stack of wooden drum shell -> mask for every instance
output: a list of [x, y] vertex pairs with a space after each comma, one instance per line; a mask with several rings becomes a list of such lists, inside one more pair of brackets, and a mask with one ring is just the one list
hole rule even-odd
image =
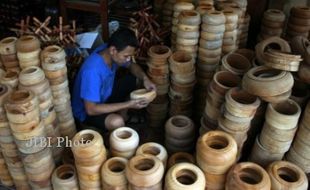
[[218, 121], [218, 129], [226, 132], [230, 134], [235, 140], [237, 144], [238, 148], [238, 159], [241, 155], [242, 148], [244, 143], [247, 138], [247, 133], [251, 125], [251, 121], [255, 115], [257, 109], [260, 104], [260, 100], [256, 97], [239, 88], [232, 88], [226, 93], [225, 97], [224, 110], [221, 116]]
[[[184, 25], [180, 24], [179, 18], [180, 13], [183, 11], [190, 10], [194, 10], [194, 5], [191, 3], [183, 2], [179, 2], [175, 4], [174, 3], [173, 12], [172, 22], [171, 35], [171, 44], [172, 50], [175, 50], [176, 48], [177, 33], [179, 30], [184, 31], [190, 30], [191, 29], [195, 32], [196, 30], [199, 34], [199, 26], [193, 27], [188, 26], [183, 24]], [[180, 25], [180, 28], [179, 26]]]
[[147, 142], [149, 143], [145, 143], [139, 146], [136, 152], [136, 155], [143, 154], [145, 155], [148, 154], [155, 156], [160, 160], [163, 162], [164, 168], [166, 168], [168, 156], [166, 149], [160, 144], [152, 142]]
[[107, 158], [106, 149], [104, 146], [103, 138], [98, 132], [91, 130], [82, 130], [75, 135], [72, 140], [72, 146], [71, 148], [74, 155], [75, 161], [75, 165], [77, 170], [80, 188], [81, 190], [92, 189], [101, 189], [101, 176], [100, 169], [102, 165]]
[[52, 175], [52, 181], [53, 189], [56, 190], [79, 190], [79, 187], [77, 179], [77, 175], [76, 170], [74, 166], [69, 164], [65, 164], [60, 166], [55, 169]]
[[215, 2], [215, 6], [217, 10], [221, 10], [221, 11], [227, 7], [236, 6], [238, 5], [236, 3], [232, 1], [220, 0], [216, 0]]
[[272, 36], [276, 36], [280, 37], [282, 36], [285, 19], [285, 15], [283, 12], [283, 11], [275, 9], [269, 9], [264, 12], [264, 13], [261, 26], [261, 30], [258, 39], [258, 41], [261, 41], [266, 39]]
[[169, 103], [168, 94], [170, 84], [169, 79], [169, 71], [168, 58], [171, 54], [171, 51], [169, 47], [161, 45], [155, 45], [148, 50], [148, 54], [149, 58], [147, 64], [148, 67], [147, 74], [150, 78], [154, 84], [156, 84], [157, 91], [156, 93], [157, 95], [153, 102], [150, 103], [147, 108], [147, 114], [150, 127], [160, 128], [166, 120], [167, 115], [168, 111], [168, 107]]
[[285, 157], [286, 159], [287, 160], [299, 166], [304, 172], [308, 173], [310, 172], [310, 168], [309, 164], [310, 158], [309, 154], [310, 150], [310, 145], [309, 141], [310, 133], [310, 104], [309, 101], [304, 111], [303, 116], [299, 124], [298, 130], [293, 142], [293, 143]]
[[16, 147], [16, 145], [13, 145], [13, 143], [6, 143], [6, 144], [0, 146], [8, 148], [6, 145], [8, 145], [12, 144], [12, 145], [13, 146], [9, 147], [14, 149], [6, 150], [1, 150], [6, 152], [2, 154], [4, 155], [3, 156], [9, 172], [12, 177], [14, 184], [14, 185], [17, 189], [21, 188], [20, 189], [30, 190], [31, 188], [29, 185], [27, 176], [26, 175], [25, 171], [24, 166], [19, 155], [19, 153]]
[[286, 38], [289, 39], [290, 39], [296, 36], [302, 36], [308, 39], [310, 27], [310, 7], [304, 6], [297, 6], [292, 8], [291, 8], [286, 31]]
[[[65, 53], [62, 48], [55, 46], [50, 46], [41, 52], [39, 40], [34, 36], [23, 36], [18, 39], [12, 37], [6, 38], [0, 41], [0, 53], [1, 63], [4, 63], [6, 72], [0, 69], [0, 101], [0, 137], [1, 155], [0, 160], [7, 165], [1, 165], [0, 179], [3, 184], [10, 186], [14, 184], [17, 189], [52, 189], [51, 175], [55, 167], [54, 159], [59, 164], [62, 159], [63, 144], [59, 141], [60, 131], [67, 142], [76, 132], [75, 125], [71, 110], [70, 97], [68, 86]], [[87, 181], [85, 187], [98, 185], [98, 182], [88, 182], [89, 177], [95, 176], [85, 176], [93, 172], [96, 167], [88, 168], [90, 162], [93, 167], [98, 161], [107, 159], [105, 151], [100, 151], [100, 154], [95, 156], [94, 160], [87, 158], [78, 158], [77, 165], [80, 165], [79, 170], [86, 174], [79, 177]], [[57, 181], [65, 184], [73, 179], [75, 183], [69, 183], [70, 189], [77, 189], [77, 181], [75, 177], [66, 179], [67, 175], [60, 172], [63, 176]], [[40, 69], [40, 58], [42, 61], [42, 67], [44, 71]], [[99, 185], [101, 184], [100, 179], [100, 174], [94, 178], [99, 178]], [[166, 95], [167, 95], [169, 87], [166, 87]], [[60, 188], [57, 184], [54, 188]], [[66, 144], [66, 146], [71, 146], [71, 144]], [[168, 65], [166, 70], [169, 72]]]
[[207, 11], [202, 17], [202, 30], [200, 34], [197, 67], [197, 76], [198, 86], [205, 87], [209, 82], [211, 80], [220, 61], [222, 52], [222, 42], [224, 34], [225, 28], [225, 18], [224, 14], [218, 11]]
[[163, 6], [162, 15], [162, 22], [163, 26], [168, 27], [170, 27], [172, 24], [172, 20], [174, 4], [176, 3], [176, 0], [169, 0], [165, 1], [165, 2]]
[[285, 189], [285, 188], [289, 190], [304, 190], [308, 189], [308, 180], [306, 175], [302, 169], [296, 165], [292, 163], [285, 161], [275, 161], [268, 166], [266, 170], [269, 175], [271, 182], [271, 189]]
[[247, 44], [248, 33], [249, 29], [250, 19], [251, 19], [249, 14], [247, 13], [246, 12], [246, 3], [244, 0], [242, 3], [238, 3], [238, 0], [237, 1], [233, 1], [238, 5], [232, 5], [228, 6], [228, 9], [231, 9], [238, 13], [238, 26], [237, 43], [239, 48], [245, 48]]
[[17, 40], [16, 44], [17, 56], [19, 61], [19, 65], [21, 69], [31, 66], [40, 66], [40, 51], [41, 53], [40, 43], [39, 39], [37, 37], [30, 35], [25, 35], [27, 36], [22, 36]]
[[216, 189], [223, 190], [225, 185], [226, 177], [227, 172], [236, 161], [237, 153], [237, 146], [236, 142], [232, 137], [232, 136], [222, 131], [211, 131], [206, 133], [199, 138], [196, 145], [196, 156], [197, 164], [201, 169], [205, 175], [206, 183], [206, 189]]
[[[242, 48], [246, 47], [247, 40], [248, 34], [249, 25], [250, 21], [250, 15], [246, 13], [246, 10], [247, 2], [243, 1], [218, 1], [216, 4], [217, 10], [226, 11], [232, 11], [238, 15], [238, 19], [237, 24], [238, 22], [237, 31], [237, 38], [236, 42], [237, 48], [234, 49], [237, 49], [238, 47]], [[223, 51], [228, 52], [232, 51], [233, 46], [224, 46], [223, 49]]]
[[8, 85], [14, 90], [16, 90], [18, 85], [18, 73], [19, 72], [10, 70], [6, 72], [0, 80], [2, 84], [4, 84]]
[[[10, 174], [12, 170], [13, 175], [14, 166], [11, 161], [15, 160], [16, 162], [21, 161], [18, 156], [18, 151], [11, 132], [10, 129], [5, 110], [3, 105], [6, 100], [7, 96], [12, 92], [11, 88], [7, 85], [0, 84], [0, 144], [1, 150], [0, 157], [0, 165], [1, 169], [0, 180], [3, 184], [9, 186], [13, 186], [14, 184], [13, 180], [16, 178], [12, 179]], [[24, 168], [18, 168], [21, 170]], [[8, 160], [8, 163], [5, 161]]]
[[214, 6], [214, 1], [212, 0], [198, 0], [197, 2], [197, 6], [206, 5], [210, 5]]
[[[242, 149], [244, 143], [247, 138], [247, 134], [250, 127], [251, 120], [255, 117], [256, 110], [260, 104], [260, 101], [255, 97], [244, 91], [240, 89], [235, 88], [227, 92], [225, 96], [225, 101], [223, 113], [222, 117], [218, 121], [218, 129], [223, 130], [229, 133], [234, 137], [237, 142], [238, 146], [238, 158], [240, 158]], [[221, 60], [221, 65], [219, 69], [223, 71], [228, 71], [232, 73], [241, 77], [251, 68], [251, 63], [249, 60], [253, 59], [254, 53], [245, 49], [229, 53], [223, 56]], [[240, 109], [247, 113], [237, 113], [239, 108]], [[238, 124], [233, 126], [232, 123]], [[247, 56], [248, 58], [244, 57]]]
[[19, 90], [11, 93], [8, 98], [7, 102], [5, 105], [7, 116], [14, 139], [18, 149], [21, 153], [21, 157], [29, 184], [34, 189], [51, 188], [51, 183], [50, 178], [53, 171], [55, 167], [54, 161], [51, 150], [48, 143], [48, 138], [47, 138], [43, 120], [40, 119], [39, 108], [39, 103], [37, 98], [32, 91], [23, 90]]
[[279, 47], [279, 52], [291, 52], [291, 49], [288, 43], [288, 42], [281, 38], [277, 36], [273, 36], [256, 44], [255, 49], [255, 55], [257, 60], [259, 64], [260, 65], [264, 65], [266, 60], [267, 61], [269, 60], [265, 57], [265, 53], [268, 48], [269, 48], [270, 50], [269, 45], [273, 44], [277, 44]]
[[239, 6], [242, 11], [245, 12], [246, 12], [247, 7], [248, 3], [247, 0], [232, 0], [232, 2], [233, 2], [238, 6]]
[[165, 146], [170, 154], [173, 153], [182, 151], [186, 152], [190, 152], [194, 149], [195, 145], [195, 127], [193, 121], [189, 118], [185, 116], [180, 115], [176, 115], [168, 119], [168, 120], [165, 125]]
[[170, 108], [169, 112], [170, 116], [182, 114], [190, 117], [192, 115], [193, 89], [196, 82], [194, 60], [192, 56], [188, 53], [184, 51], [175, 51], [169, 58], [169, 68], [171, 72], [171, 85], [169, 90], [170, 104]]
[[228, 53], [237, 49], [238, 49], [237, 39], [238, 29], [237, 30], [238, 24], [238, 16], [237, 12], [230, 8], [223, 9], [225, 10], [222, 11], [225, 17], [225, 30], [223, 38], [222, 50], [222, 54], [224, 55]]
[[226, 20], [224, 15], [222, 12], [218, 11], [207, 11], [202, 17], [202, 21], [200, 37], [199, 44], [198, 63], [197, 65], [199, 70], [201, 70], [210, 73], [210, 74], [215, 71], [217, 64], [219, 63], [222, 52], [222, 48], [223, 38], [225, 30], [225, 24]]
[[267, 102], [271, 102], [274, 103], [283, 101], [289, 98], [291, 94], [291, 90], [293, 86], [294, 80], [292, 75], [290, 72], [277, 70], [263, 66], [259, 66], [251, 69], [245, 74], [242, 80], [242, 86], [245, 90], [251, 94], [258, 96], [263, 100]]
[[43, 120], [46, 133], [47, 137], [50, 138], [50, 143], [52, 147], [52, 151], [55, 160], [58, 164], [61, 160], [62, 153], [63, 147], [58, 144], [58, 137], [60, 137], [60, 133], [58, 125], [58, 121], [56, 115], [53, 105], [53, 101], [52, 92], [48, 81], [45, 77], [45, 75], [42, 69], [36, 66], [31, 66], [22, 70], [19, 75], [19, 84], [18, 88], [22, 90], [29, 90], [33, 92], [37, 97], [39, 101], [40, 118]]
[[1, 130], [0, 137], [0, 144], [3, 157], [14, 182], [15, 187], [19, 188], [30, 189], [25, 172], [22, 161], [19, 155], [19, 152], [10, 128], [9, 122], [7, 119], [6, 112], [4, 107], [4, 103], [7, 102], [7, 97], [11, 94], [12, 90], [8, 85], [0, 84], [0, 106], [1, 104], [0, 121]]
[[112, 157], [103, 163], [101, 170], [101, 174], [102, 188], [105, 189], [127, 189], [128, 182], [125, 173], [125, 169], [128, 162], [128, 160], [124, 158], [120, 157]]
[[298, 120], [300, 116], [301, 110], [298, 104], [292, 100], [288, 99], [288, 100], [278, 103], [273, 104], [269, 102], [267, 109], [265, 117], [265, 122], [261, 133], [258, 137], [253, 147], [252, 152], [250, 159], [253, 162], [258, 163], [263, 166], [266, 166], [272, 162], [277, 160], [281, 160], [290, 147], [296, 132]]
[[52, 172], [54, 171], [55, 167], [54, 161], [50, 147], [47, 146], [42, 150], [36, 153], [28, 155], [22, 153], [22, 157], [26, 174], [28, 178], [28, 181], [33, 190], [50, 189], [52, 188], [52, 184], [51, 180]]
[[245, 48], [247, 47], [248, 35], [250, 22], [251, 18], [249, 14], [247, 13], [244, 15], [240, 17], [242, 18], [238, 18], [238, 26], [237, 43], [239, 48]]
[[189, 163], [195, 164], [195, 159], [193, 155], [189, 153], [185, 152], [177, 152], [173, 154], [169, 157], [168, 161], [167, 168], [170, 168], [176, 164], [184, 162]]
[[181, 12], [178, 16], [177, 30], [176, 35], [176, 50], [182, 50], [192, 55], [195, 60], [197, 56], [197, 55], [199, 36], [200, 34], [199, 29], [201, 21], [201, 17], [199, 13], [197, 11], [193, 10], [188, 10], [190, 11], [181, 11]]
[[237, 164], [232, 167], [227, 175], [227, 181], [225, 186], [225, 190], [236, 190], [234, 189], [243, 190], [270, 190], [271, 188], [271, 181], [269, 176], [267, 172], [260, 166], [254, 163], [248, 162], [242, 162]]
[[[286, 41], [282, 39], [277, 37], [273, 37], [266, 40], [256, 45], [256, 54], [259, 60], [259, 61], [263, 61], [266, 66], [277, 69], [285, 71], [290, 71], [295, 72], [299, 70], [299, 65], [301, 60], [302, 62], [301, 55], [295, 55], [291, 54], [291, 50], [289, 45]], [[282, 46], [285, 51], [282, 50], [280, 51], [272, 49], [269, 49], [265, 52], [267, 45], [271, 44], [272, 40], [277, 41]]]
[[301, 56], [303, 60], [300, 65], [298, 72], [298, 76], [301, 80], [302, 81], [308, 84], [310, 84], [310, 48], [309, 44], [310, 44], [309, 40], [305, 37], [301, 36], [296, 36], [290, 40], [290, 44], [292, 49], [292, 52], [297, 55], [301, 55]]
[[201, 119], [200, 135], [201, 135], [208, 131], [216, 129], [218, 125], [217, 121], [221, 114], [221, 107], [225, 100], [225, 95], [227, 91], [231, 88], [236, 87], [238, 86], [241, 80], [240, 77], [228, 71], [219, 71], [214, 75], [213, 79], [209, 85], [208, 88], [208, 93], [206, 101], [206, 104], [203, 116]]
[[112, 156], [125, 157], [123, 158], [129, 159], [133, 156], [135, 155], [137, 147], [138, 147], [139, 143], [139, 137], [138, 133], [134, 130], [128, 127], [122, 127], [115, 129], [111, 134], [109, 139], [110, 143], [110, 151]]
[[201, 17], [208, 11], [214, 10], [215, 9], [213, 5], [213, 1], [199, 1], [197, 6], [195, 10], [201, 15]]
[[76, 128], [74, 120], [72, 113], [70, 98], [70, 94], [68, 84], [67, 70], [65, 56], [66, 58], [66, 54], [63, 49], [58, 46], [53, 45], [47, 47], [42, 51], [41, 55], [42, 67], [44, 71], [46, 77], [49, 81], [52, 92], [53, 98], [53, 102], [59, 123], [60, 132], [62, 136], [67, 136], [70, 140], [74, 136], [76, 132]]
[[[214, 33], [201, 30], [200, 34], [200, 38], [198, 52], [197, 67], [196, 72], [197, 82], [194, 94], [195, 95], [194, 102], [194, 107], [196, 111], [195, 115], [195, 121], [199, 123], [201, 117], [203, 113], [205, 107], [207, 94], [207, 87], [213, 76], [217, 67], [218, 67], [221, 58], [222, 48], [221, 50], [222, 43], [223, 33]], [[214, 25], [219, 27], [223, 27], [225, 17], [222, 13], [214, 11], [215, 10], [210, 10], [201, 15], [202, 19], [202, 23], [208, 27], [212, 27]]]
[[145, 155], [141, 154], [143, 155], [137, 155], [131, 158], [128, 163], [127, 163], [125, 172], [126, 174], [127, 179], [129, 183], [128, 185], [128, 189], [135, 190], [146, 189], [161, 190], [164, 180], [163, 181], [164, 173], [164, 166], [161, 160], [160, 160], [156, 157], [152, 155]]
[[206, 180], [203, 173], [200, 168], [193, 164], [189, 163], [178, 163], [171, 167], [168, 171], [165, 177], [165, 184], [164, 188], [167, 190], [188, 190], [186, 189], [204, 190], [205, 188], [205, 184]]
[[17, 55], [16, 44], [17, 38], [15, 37], [9, 37], [2, 39], [0, 42], [0, 57], [3, 67], [4, 65], [5, 70], [9, 70], [18, 71], [20, 70]]
[[[0, 166], [1, 170], [0, 177], [0, 182], [4, 185], [9, 187], [14, 185], [13, 179], [12, 178], [10, 174], [5, 161], [3, 156], [1, 152], [0, 153]], [[2, 129], [0, 127], [0, 129], [2, 133]]]
[[171, 27], [173, 21], [172, 21], [174, 17], [173, 15], [174, 11], [174, 5], [177, 3], [192, 3], [192, 0], [166, 0], [164, 4], [162, 10], [163, 8], [162, 13], [162, 24], [165, 26]]

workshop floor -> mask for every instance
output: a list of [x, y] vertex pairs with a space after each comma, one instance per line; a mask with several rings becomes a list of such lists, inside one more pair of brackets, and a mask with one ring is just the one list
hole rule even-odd
[[145, 112], [146, 114], [145, 110], [137, 110], [139, 111], [135, 111], [134, 116], [139, 120], [140, 118], [140, 121], [130, 123], [126, 123], [126, 126], [130, 127], [134, 129], [138, 132], [140, 139], [140, 144], [142, 144], [148, 142], [156, 142], [162, 144], [164, 143], [164, 126], [161, 126], [158, 128], [149, 127], [148, 125], [148, 121]]

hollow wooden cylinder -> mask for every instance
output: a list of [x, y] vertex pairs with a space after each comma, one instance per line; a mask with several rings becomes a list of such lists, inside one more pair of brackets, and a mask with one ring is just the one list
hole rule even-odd
[[140, 187], [150, 187], [157, 184], [162, 180], [164, 172], [164, 168], [163, 164], [157, 157], [150, 155], [137, 155], [132, 158], [131, 158], [126, 166], [126, 171], [125, 169], [126, 176], [130, 184]]
[[197, 152], [196, 155], [197, 164], [203, 171], [215, 174], [222, 174], [226, 173], [231, 166], [235, 163], [237, 154], [237, 145], [235, 140], [230, 135], [225, 132], [219, 131], [211, 131], [206, 133], [198, 139], [196, 147]]
[[247, 162], [243, 162], [243, 163], [236, 164], [236, 165], [232, 167], [227, 175], [227, 179], [225, 187], [225, 190], [236, 190], [234, 189], [243, 190], [270, 190], [271, 186], [271, 184], [269, 176], [267, 172], [260, 166], [254, 163]]
[[286, 189], [289, 190], [307, 190], [308, 188], [308, 181], [307, 177], [302, 169], [301, 169], [296, 165], [292, 163], [285, 161], [278, 161], [271, 163], [266, 169], [270, 177], [271, 181], [271, 189], [274, 190]]
[[178, 163], [171, 167], [168, 171], [165, 177], [165, 189], [168, 190], [187, 190], [187, 189], [204, 190], [205, 188], [205, 178], [203, 172], [196, 166], [190, 163]]
[[125, 171], [126, 165], [128, 161], [127, 159], [119, 157], [113, 157], [104, 162], [104, 163], [101, 169], [101, 177], [103, 188], [104, 189], [118, 190], [119, 189], [125, 190], [127, 186], [127, 180], [125, 175]]

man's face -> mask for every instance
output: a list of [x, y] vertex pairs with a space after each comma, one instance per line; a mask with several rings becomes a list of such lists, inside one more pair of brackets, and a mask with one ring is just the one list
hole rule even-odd
[[112, 60], [120, 66], [125, 64], [129, 62], [130, 61], [132, 56], [133, 56], [135, 52], [135, 48], [130, 46], [127, 46], [126, 48], [121, 51], [116, 51], [118, 50], [114, 47], [111, 48], [111, 52]]

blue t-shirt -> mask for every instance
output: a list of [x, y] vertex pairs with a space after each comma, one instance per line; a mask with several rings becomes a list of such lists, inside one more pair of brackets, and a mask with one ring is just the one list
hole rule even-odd
[[74, 116], [82, 122], [86, 119], [86, 113], [83, 99], [95, 103], [104, 103], [109, 97], [111, 95], [114, 82], [115, 74], [117, 67], [116, 63], [112, 63], [111, 69], [106, 63], [102, 56], [97, 54], [108, 47], [104, 44], [95, 49], [82, 65], [76, 77], [74, 86], [73, 91], [72, 105], [73, 111]]

